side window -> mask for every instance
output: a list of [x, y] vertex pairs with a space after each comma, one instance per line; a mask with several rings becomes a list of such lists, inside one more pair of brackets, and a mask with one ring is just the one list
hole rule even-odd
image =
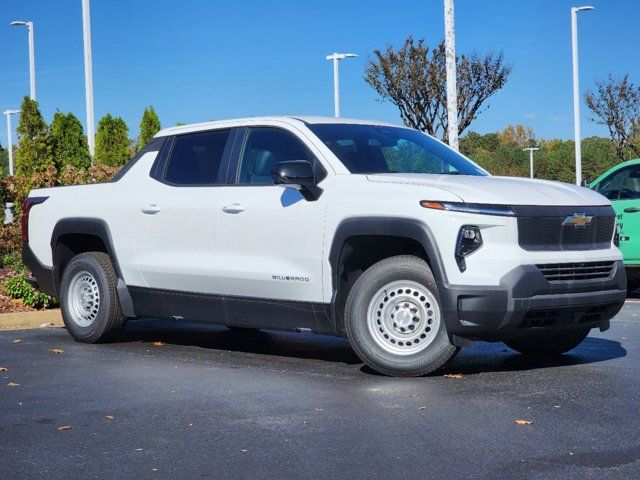
[[274, 128], [263, 127], [259, 128], [250, 128], [247, 134], [246, 141], [242, 150], [237, 180], [237, 184], [272, 185], [271, 173], [272, 167], [276, 162], [295, 160], [308, 160], [316, 169], [316, 160], [303, 143], [294, 135], [284, 130]]
[[211, 131], [180, 135], [175, 138], [174, 145], [165, 171], [164, 180], [169, 183], [176, 185], [212, 185], [224, 183], [220, 178], [219, 172], [228, 139], [230, 135], [230, 130], [216, 130]]
[[640, 198], [640, 165], [629, 167], [615, 172], [601, 182], [597, 187], [597, 191], [609, 199], [635, 199]]

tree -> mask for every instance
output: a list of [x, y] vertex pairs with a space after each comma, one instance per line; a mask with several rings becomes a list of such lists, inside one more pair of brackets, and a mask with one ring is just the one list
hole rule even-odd
[[500, 142], [502, 145], [513, 143], [524, 149], [530, 147], [535, 146], [536, 142], [536, 138], [532, 128], [519, 124], [517, 125], [508, 125], [503, 131], [498, 134]]
[[[0, 179], [8, 177], [9, 172], [9, 168], [8, 149], [3, 148], [0, 143]], [[1, 211], [1, 205], [0, 208]]]
[[623, 160], [627, 159], [630, 151], [636, 156], [640, 156], [640, 140], [638, 136], [640, 129], [640, 90], [629, 79], [627, 74], [619, 81], [610, 75], [605, 81], [596, 82], [596, 90], [585, 93], [585, 101], [588, 107], [596, 116], [590, 119], [600, 125], [606, 125], [609, 131], [610, 137], [615, 146], [616, 155]]
[[47, 125], [43, 118], [36, 101], [25, 96], [21, 106], [20, 118], [17, 129], [18, 135], [18, 147], [16, 148], [14, 157], [16, 174], [23, 176], [30, 176], [35, 173], [44, 173], [53, 163], [49, 134]]
[[153, 137], [161, 128], [161, 124], [153, 106], [145, 108], [140, 124], [140, 131], [137, 146], [137, 151], [140, 151]]
[[128, 128], [123, 119], [119, 117], [113, 117], [108, 113], [100, 119], [97, 130], [95, 152], [95, 161], [106, 165], [113, 166], [124, 165], [130, 158], [132, 153], [129, 145]]
[[70, 112], [66, 115], [58, 111], [54, 115], [50, 128], [51, 140], [54, 161], [58, 170], [62, 170], [64, 166], [69, 165], [79, 168], [85, 168], [89, 166], [91, 161], [87, 140], [84, 134], [82, 125], [78, 119]]
[[[408, 126], [419, 129], [447, 141], [446, 72], [445, 66], [446, 60], [444, 41], [431, 50], [422, 39], [417, 42], [410, 36], [399, 50], [395, 51], [392, 45], [388, 45], [385, 51], [374, 50], [375, 59], [370, 60], [366, 68], [365, 81], [376, 90], [383, 100], [389, 100], [398, 107], [403, 122]], [[470, 56], [462, 55], [457, 60], [458, 132], [462, 133], [483, 110], [483, 106], [490, 97], [504, 86], [511, 72], [511, 67], [505, 64], [502, 53], [482, 55], [474, 52]]]

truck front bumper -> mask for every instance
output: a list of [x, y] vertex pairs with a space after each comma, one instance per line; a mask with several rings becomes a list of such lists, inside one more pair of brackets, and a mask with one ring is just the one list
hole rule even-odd
[[526, 336], [536, 332], [599, 327], [604, 330], [609, 327], [609, 320], [615, 316], [622, 307], [626, 298], [626, 275], [622, 261], [617, 261], [608, 277], [592, 280], [549, 281], [536, 265], [519, 266], [502, 277], [499, 286], [478, 286], [448, 285], [442, 282], [438, 283], [443, 317], [449, 334], [473, 340], [495, 341]]

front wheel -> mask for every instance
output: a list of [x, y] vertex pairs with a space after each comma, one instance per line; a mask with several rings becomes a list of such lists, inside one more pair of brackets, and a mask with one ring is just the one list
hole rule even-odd
[[396, 376], [420, 376], [430, 373], [446, 364], [459, 350], [450, 343], [441, 311], [438, 293], [433, 275], [428, 265], [422, 259], [412, 256], [394, 256], [381, 261], [368, 268], [357, 280], [350, 291], [345, 306], [345, 325], [348, 338], [357, 355], [371, 368], [382, 374]]
[[535, 335], [528, 337], [518, 339], [508, 340], [503, 343], [520, 353], [526, 355], [540, 357], [555, 356], [563, 354], [577, 347], [588, 335], [590, 329], [581, 329], [573, 332], [562, 332], [551, 334]]

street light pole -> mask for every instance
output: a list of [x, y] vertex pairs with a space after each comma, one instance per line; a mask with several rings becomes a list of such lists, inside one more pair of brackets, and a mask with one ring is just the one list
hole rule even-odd
[[346, 58], [353, 58], [358, 56], [352, 53], [334, 53], [331, 55], [326, 56], [326, 60], [333, 60], [334, 87], [334, 114], [336, 118], [340, 117], [339, 77], [339, 69], [338, 62]]
[[530, 178], [533, 179], [534, 177], [534, 153], [532, 152], [540, 150], [540, 148], [534, 147], [528, 147], [530, 148], [526, 148], [522, 149], [525, 151], [529, 151], [530, 155]]
[[28, 29], [29, 53], [30, 82], [30, 97], [32, 100], [36, 100], [35, 66], [34, 39], [34, 25], [32, 21], [27, 22], [23, 21], [15, 21], [10, 23], [13, 26], [26, 26]]
[[594, 10], [593, 6], [584, 6], [580, 7], [571, 7], [571, 14], [572, 40], [573, 87], [574, 121], [575, 162], [576, 174], [576, 185], [581, 185], [582, 180], [581, 145], [580, 118], [580, 101], [579, 78], [578, 51], [578, 45], [577, 16], [578, 12], [583, 11]]
[[13, 134], [11, 123], [11, 115], [20, 113], [20, 110], [7, 110], [3, 112], [6, 116], [7, 126], [7, 135], [8, 139], [7, 143], [9, 164], [9, 175], [13, 175], [14, 173], [13, 155], [12, 140], [12, 132]]
[[86, 104], [87, 128], [87, 138], [90, 154], [93, 160], [95, 152], [95, 138], [94, 115], [93, 85], [92, 70], [91, 26], [90, 23], [90, 4], [89, 0], [82, 0], [83, 28], [84, 58], [85, 82]]
[[458, 137], [457, 87], [456, 76], [455, 32], [454, 15], [454, 0], [444, 0], [445, 40], [446, 68], [446, 89], [447, 103], [448, 125], [448, 138], [449, 144], [454, 150], [459, 150]]

